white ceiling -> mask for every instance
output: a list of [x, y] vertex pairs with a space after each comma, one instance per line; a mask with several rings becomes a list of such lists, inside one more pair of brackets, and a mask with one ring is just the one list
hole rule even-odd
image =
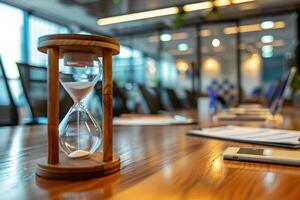
[[[16, 0], [0, 0], [1, 1], [29, 10], [37, 14], [59, 21], [63, 21], [71, 26], [74, 24], [78, 24], [91, 30], [113, 35], [114, 30], [125, 30], [142, 27], [146, 27], [148, 25], [159, 23], [163, 23], [169, 25], [173, 22], [174, 16], [157, 18], [148, 20], [144, 20], [132, 22], [99, 27], [96, 23], [96, 21], [100, 16], [102, 17], [116, 15], [129, 12], [136, 12], [172, 6], [183, 5], [190, 3], [199, 2], [199, 0], [131, 0], [120, 0], [120, 3], [116, 5], [112, 3], [112, 0]], [[286, 6], [292, 7], [300, 3], [300, 0], [256, 0], [255, 3], [247, 3], [236, 6], [230, 6], [223, 9], [223, 15], [228, 16], [245, 15], [252, 12], [264, 12], [276, 8], [283, 8]], [[203, 15], [203, 12], [194, 12], [186, 16], [187, 20]], [[65, 1], [72, 2], [77, 2], [67, 4], [61, 3]], [[94, 9], [92, 14], [89, 10]], [[92, 7], [88, 5], [97, 5]], [[246, 8], [249, 10], [242, 10]]]
[[0, 0], [0, 1], [31, 11], [36, 14], [41, 16], [45, 16], [47, 18], [52, 19], [55, 21], [60, 21], [72, 27], [76, 24], [82, 25], [82, 26], [94, 31], [101, 31], [102, 28], [96, 24], [97, 17], [87, 14], [86, 10], [79, 6], [75, 4], [70, 6], [66, 6], [66, 5], [61, 3], [57, 0], [4, 0]]

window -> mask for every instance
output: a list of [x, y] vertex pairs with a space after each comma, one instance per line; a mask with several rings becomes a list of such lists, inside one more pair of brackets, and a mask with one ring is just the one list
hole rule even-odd
[[130, 63], [132, 55], [132, 53], [131, 49], [125, 46], [121, 45], [120, 48], [120, 54], [116, 56], [113, 57], [113, 78], [118, 81], [119, 84], [124, 85], [127, 81], [127, 76], [126, 78], [127, 73]]
[[0, 23], [1, 29], [0, 36], [0, 54], [2, 58], [3, 64], [8, 78], [18, 78], [19, 74], [16, 66], [16, 62], [21, 60], [22, 37], [23, 18], [23, 14], [22, 10], [17, 9], [13, 7], [0, 3]]
[[42, 53], [37, 50], [38, 39], [39, 37], [44, 35], [51, 34], [68, 33], [68, 29], [65, 27], [48, 21], [34, 16], [30, 16], [29, 19], [29, 62], [34, 65], [46, 65], [47, 59], [46, 55]]
[[[18, 79], [19, 75], [16, 63], [21, 60], [22, 39], [23, 17], [23, 11], [7, 5], [0, 3], [0, 25], [2, 28], [0, 32], [0, 55], [2, 59], [4, 69], [7, 76], [11, 80], [9, 81], [10, 89], [12, 90], [15, 97], [19, 97], [21, 93], [20, 86], [20, 82], [16, 79]], [[2, 95], [0, 95], [1, 97], [0, 101], [4, 99], [1, 98], [6, 98]], [[1, 91], [2, 93], [2, 88]]]

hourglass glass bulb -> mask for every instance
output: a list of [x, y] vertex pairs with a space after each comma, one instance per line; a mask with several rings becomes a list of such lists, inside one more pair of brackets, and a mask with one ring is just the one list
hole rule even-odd
[[83, 52], [67, 52], [69, 53], [64, 53], [63, 60], [60, 60], [60, 81], [62, 85], [73, 100], [74, 104], [59, 125], [60, 139], [60, 146], [62, 151], [70, 158], [81, 158], [86, 157], [95, 152], [101, 145], [102, 140], [100, 127], [94, 118], [84, 106], [82, 100], [90, 93], [101, 76], [100, 62], [94, 54]]

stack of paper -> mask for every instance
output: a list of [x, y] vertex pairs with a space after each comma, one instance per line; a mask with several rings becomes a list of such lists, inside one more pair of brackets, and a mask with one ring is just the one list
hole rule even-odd
[[189, 118], [184, 117], [160, 116], [154, 117], [150, 116], [148, 117], [142, 116], [144, 117], [140, 117], [120, 118], [114, 118], [113, 121], [113, 125], [126, 126], [138, 126], [157, 125], [163, 125], [182, 124], [191, 124], [195, 122], [194, 120]]
[[278, 146], [293, 148], [300, 148], [300, 140], [299, 142], [300, 135], [300, 131], [295, 131], [275, 129], [259, 128], [255, 128], [235, 126], [223, 126], [221, 127], [211, 128], [207, 128], [200, 130], [191, 130], [188, 134], [200, 136], [217, 138], [222, 139], [230, 140], [260, 144]]
[[272, 118], [272, 115], [268, 112], [241, 112], [237, 110], [233, 111], [234, 110], [228, 110], [230, 111], [226, 111], [220, 112], [215, 115], [214, 114], [214, 119], [220, 121], [264, 121], [268, 119], [268, 118]]

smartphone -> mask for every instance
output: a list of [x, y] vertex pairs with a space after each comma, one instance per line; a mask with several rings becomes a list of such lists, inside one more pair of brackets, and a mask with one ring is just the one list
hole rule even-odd
[[247, 161], [254, 162], [259, 162], [270, 163], [286, 165], [293, 165], [300, 166], [300, 151], [287, 150], [265, 149], [246, 148], [234, 147], [228, 147], [223, 153], [223, 158], [227, 160]]

